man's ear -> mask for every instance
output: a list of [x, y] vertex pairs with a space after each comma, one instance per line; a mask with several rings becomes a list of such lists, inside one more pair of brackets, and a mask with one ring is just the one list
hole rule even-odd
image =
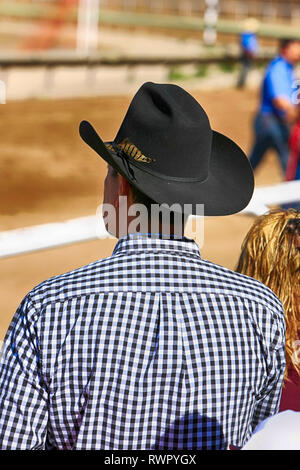
[[122, 175], [118, 174], [117, 179], [118, 177], [118, 192], [115, 199], [114, 204], [115, 208], [119, 207], [119, 197], [121, 196], [125, 196], [128, 198], [130, 198], [131, 191], [131, 187], [130, 184]]
[[131, 186], [130, 184], [122, 175], [118, 174], [119, 184], [119, 195], [122, 196], [126, 196], [128, 197], [131, 191]]

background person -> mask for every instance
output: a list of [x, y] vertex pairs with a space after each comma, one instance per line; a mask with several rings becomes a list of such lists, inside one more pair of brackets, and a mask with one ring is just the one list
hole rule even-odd
[[294, 209], [270, 211], [270, 213], [257, 218], [244, 240], [236, 271], [259, 280], [269, 287], [278, 297], [281, 301], [284, 309], [286, 321], [286, 366], [284, 385], [281, 400], [280, 411], [291, 409], [300, 412], [300, 357], [299, 353], [300, 337], [300, 212]]
[[243, 29], [244, 29], [240, 36], [240, 40], [241, 58], [240, 57], [241, 65], [241, 69], [237, 85], [238, 88], [244, 88], [248, 74], [252, 66], [254, 60], [258, 52], [259, 47], [258, 44], [257, 32], [258, 30], [259, 24], [257, 20], [253, 18], [249, 18], [244, 22]]
[[289, 153], [289, 147], [288, 143], [290, 132], [290, 125], [296, 121], [299, 114], [299, 108], [293, 102], [295, 91], [296, 76], [294, 70], [294, 66], [300, 59], [300, 41], [295, 39], [283, 39], [280, 43], [280, 49], [279, 56], [272, 61], [267, 68], [263, 82], [261, 94], [261, 103], [259, 111], [255, 118], [254, 124], [255, 138], [254, 145], [250, 155], [250, 162], [254, 170], [258, 166], [267, 150], [273, 148], [277, 152], [284, 176], [286, 171]]

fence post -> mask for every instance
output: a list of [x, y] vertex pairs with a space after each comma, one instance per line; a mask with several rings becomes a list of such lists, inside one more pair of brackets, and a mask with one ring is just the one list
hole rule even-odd
[[0, 80], [0, 104], [5, 104], [6, 102], [6, 86], [4, 81]]
[[215, 45], [217, 35], [216, 31], [216, 27], [218, 19], [218, 0], [206, 0], [205, 2], [204, 25], [204, 29], [203, 38], [205, 45]]
[[77, 52], [88, 55], [92, 51], [97, 50], [98, 46], [98, 36], [99, 14], [99, 0], [80, 0], [78, 7], [77, 30]]

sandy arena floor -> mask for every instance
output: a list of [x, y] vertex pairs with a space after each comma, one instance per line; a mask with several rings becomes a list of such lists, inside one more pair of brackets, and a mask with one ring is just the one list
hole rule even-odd
[[[118, 96], [84, 99], [12, 102], [0, 106], [0, 172], [1, 176], [0, 195], [0, 231], [87, 215], [94, 214], [101, 200], [106, 166], [81, 140], [78, 134], [78, 124], [83, 119], [91, 120], [104, 139], [113, 139], [131, 98]], [[1, 300], [0, 323], [0, 339], [2, 339], [14, 312], [23, 297], [34, 285], [51, 276], [70, 270], [111, 254], [116, 240], [106, 239], [0, 260], [0, 292]], [[247, 153], [251, 145], [252, 133], [252, 118], [257, 106], [257, 91], [220, 90], [215, 92], [201, 91], [193, 94], [207, 111], [213, 128], [236, 140]], [[242, 214], [227, 217], [209, 218], [205, 220], [205, 239], [201, 256], [233, 269], [238, 258], [241, 243], [253, 219]], [[275, 154], [269, 153], [255, 177], [258, 185], [275, 183], [282, 179]]]

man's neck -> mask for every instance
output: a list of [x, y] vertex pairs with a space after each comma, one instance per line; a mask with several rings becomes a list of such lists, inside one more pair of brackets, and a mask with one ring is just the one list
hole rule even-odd
[[168, 227], [159, 227], [156, 231], [155, 229], [143, 230], [136, 230], [128, 231], [127, 234], [142, 234], [140, 235], [146, 234], [150, 236], [152, 235], [155, 236], [160, 235], [176, 237], [182, 238], [184, 235], [184, 227], [177, 227], [172, 226]]
[[293, 61], [289, 60], [288, 59], [284, 54], [280, 54], [281, 58], [291, 66], [294, 67], [295, 63]]

